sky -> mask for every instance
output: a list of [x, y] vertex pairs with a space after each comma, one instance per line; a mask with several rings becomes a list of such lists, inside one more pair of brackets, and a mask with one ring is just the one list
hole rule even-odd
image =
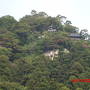
[[36, 10], [38, 12], [43, 11], [47, 13], [49, 15], [53, 16], [57, 16], [59, 14], [67, 17], [67, 19], [71, 21], [73, 25], [78, 27], [81, 29], [79, 30], [84, 29], [88, 29], [88, 30], [90, 34], [90, 27], [89, 23], [90, 17], [90, 0], [0, 0], [0, 18], [1, 16], [10, 15], [14, 17], [14, 18], [18, 20], [24, 16], [26, 15], [30, 15], [32, 9], [33, 11], [33, 9]]

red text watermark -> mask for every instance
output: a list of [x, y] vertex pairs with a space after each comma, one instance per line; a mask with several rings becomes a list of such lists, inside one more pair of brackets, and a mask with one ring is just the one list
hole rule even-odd
[[74, 79], [70, 81], [74, 83], [81, 82], [86, 82], [90, 83], [90, 79]]

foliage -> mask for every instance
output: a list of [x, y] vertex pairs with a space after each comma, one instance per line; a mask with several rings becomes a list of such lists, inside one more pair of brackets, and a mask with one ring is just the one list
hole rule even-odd
[[[78, 27], [72, 25], [71, 21], [67, 20], [65, 16], [57, 15], [59, 16], [53, 17], [52, 17], [46, 14], [48, 13], [42, 12], [38, 12], [32, 9], [31, 14], [32, 15], [27, 15], [23, 17], [17, 22], [13, 17], [8, 15], [6, 16], [0, 17], [0, 90], [89, 90], [90, 88], [90, 84], [88, 83], [80, 83], [82, 82], [76, 83], [72, 83], [71, 80], [74, 79], [85, 79], [90, 78], [90, 45], [89, 36], [86, 29], [81, 30], [80, 34], [79, 31], [78, 33], [79, 29]], [[49, 57], [50, 56], [45, 56], [45, 53], [51, 52], [57, 50], [59, 50], [58, 55], [54, 56], [53, 62]], [[73, 38], [68, 36], [72, 33], [79, 34], [81, 35], [82, 38]], [[55, 32], [51, 31], [48, 31], [49, 27], [51, 27], [56, 30]], [[85, 39], [88, 37], [88, 40]]]

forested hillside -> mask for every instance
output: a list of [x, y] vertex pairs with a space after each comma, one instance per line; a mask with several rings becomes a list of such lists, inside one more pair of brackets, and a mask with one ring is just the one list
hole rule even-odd
[[0, 18], [0, 90], [90, 90], [90, 83], [83, 82], [73, 83], [70, 81], [73, 79], [90, 79], [90, 38], [87, 32], [88, 32], [87, 29], [79, 30], [79, 28], [75, 26], [72, 25], [71, 21], [67, 20], [66, 16], [58, 15], [56, 17], [52, 17], [48, 15], [44, 12], [38, 12], [34, 10], [32, 10], [31, 14], [23, 17], [18, 21], [14, 19], [14, 17], [8, 15], [1, 17]]

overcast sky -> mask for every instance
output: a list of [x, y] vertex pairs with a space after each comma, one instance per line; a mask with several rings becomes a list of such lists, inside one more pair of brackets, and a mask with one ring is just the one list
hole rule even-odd
[[26, 15], [29, 15], [32, 9], [34, 9], [39, 12], [39, 11], [43, 11], [47, 13], [48, 15], [55, 16], [59, 14], [63, 15], [67, 17], [68, 17], [69, 20], [72, 21], [73, 25], [74, 25], [80, 28], [80, 29], [84, 29], [84, 28], [89, 30], [90, 33], [90, 27], [89, 23], [90, 17], [90, 0], [0, 0], [0, 17], [5, 15], [9, 15], [14, 16], [17, 20]]

